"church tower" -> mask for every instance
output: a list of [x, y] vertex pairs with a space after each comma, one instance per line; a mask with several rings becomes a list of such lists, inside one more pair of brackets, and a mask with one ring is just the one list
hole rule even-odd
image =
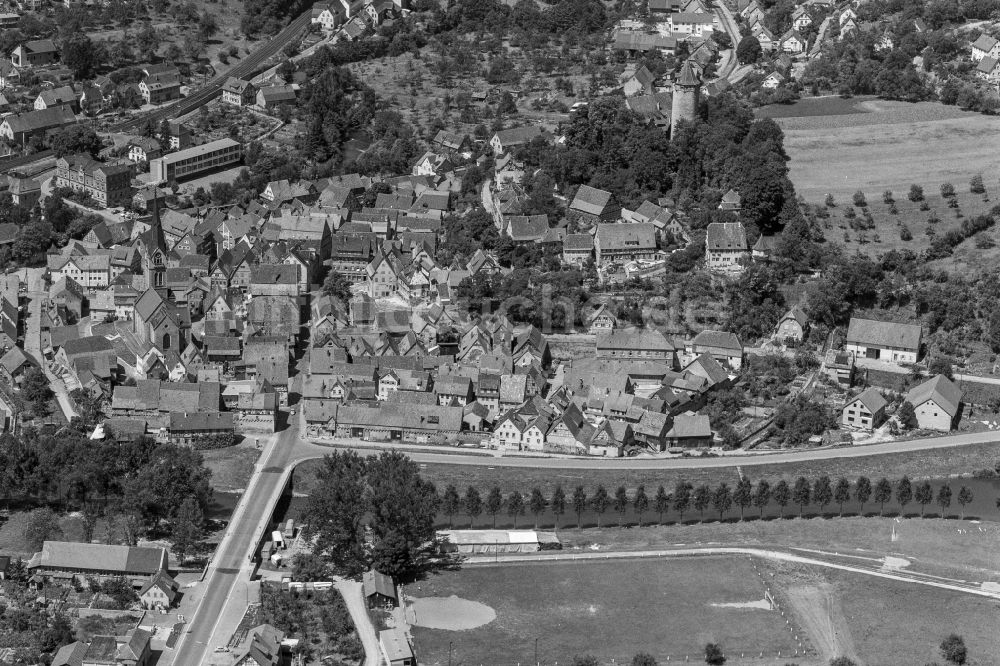
[[671, 138], [676, 137], [676, 131], [677, 123], [682, 120], [688, 121], [693, 120], [696, 116], [700, 95], [701, 79], [696, 65], [687, 59], [682, 67], [680, 73], [673, 86], [672, 99], [671, 126]]

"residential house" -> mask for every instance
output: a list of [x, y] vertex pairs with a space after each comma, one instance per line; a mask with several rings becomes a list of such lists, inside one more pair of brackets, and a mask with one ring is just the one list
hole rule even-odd
[[943, 375], [938, 375], [912, 388], [906, 395], [906, 401], [913, 405], [919, 429], [950, 431], [957, 426], [962, 407], [962, 391], [959, 386]]
[[588, 331], [591, 334], [597, 334], [610, 332], [615, 330], [618, 325], [618, 319], [607, 304], [601, 304], [596, 310], [587, 317]]
[[139, 590], [139, 599], [144, 609], [161, 612], [167, 612], [174, 604], [178, 596], [178, 583], [165, 571], [161, 570], [150, 577]]
[[581, 267], [589, 260], [594, 259], [594, 236], [588, 233], [579, 233], [575, 234], [567, 234], [563, 241], [563, 246], [562, 259], [564, 263], [574, 265]]
[[629, 224], [597, 224], [594, 240], [597, 266], [605, 266], [611, 263], [622, 263], [639, 260], [650, 261], [654, 259], [657, 251], [656, 228], [652, 223], [633, 223]]
[[71, 109], [65, 106], [59, 106], [39, 111], [33, 111], [8, 115], [0, 124], [0, 136], [5, 138], [17, 144], [25, 145], [33, 137], [43, 137], [49, 132], [77, 122], [76, 118]]
[[535, 215], [510, 215], [505, 218], [507, 235], [516, 242], [523, 243], [536, 243], [542, 241], [549, 229], [547, 216], [543, 214]]
[[851, 317], [844, 349], [859, 358], [889, 361], [896, 363], [916, 363], [919, 357], [923, 329], [918, 325], [880, 321]]
[[971, 44], [971, 56], [973, 60], [978, 62], [987, 57], [995, 59], [1000, 59], [1000, 42], [986, 34], [982, 34], [976, 41]]
[[284, 645], [285, 633], [269, 624], [263, 624], [248, 630], [247, 639], [241, 646], [236, 649], [233, 664], [235, 666], [281, 666], [286, 663], [288, 650]]
[[706, 38], [710, 37], [716, 26], [716, 19], [714, 13], [681, 12], [669, 15], [669, 32], [697, 37], [702, 37]]
[[706, 233], [706, 266], [712, 270], [742, 270], [743, 263], [751, 257], [744, 226], [738, 222], [716, 222], [708, 225]]
[[779, 41], [779, 47], [784, 53], [797, 54], [804, 52], [807, 46], [807, 41], [796, 29], [792, 28], [783, 35]]
[[703, 354], [708, 354], [714, 358], [720, 363], [736, 371], [740, 370], [742, 365], [744, 350], [743, 346], [736, 334], [729, 332], [709, 330], [704, 330], [695, 336], [691, 342], [690, 353], [696, 356]]
[[77, 105], [77, 95], [71, 86], [62, 86], [56, 88], [48, 89], [41, 92], [35, 100], [33, 106], [35, 110], [42, 110], [62, 106], [67, 106], [74, 109]]
[[151, 137], [136, 137], [130, 141], [127, 147], [128, 151], [128, 158], [135, 163], [148, 162], [163, 155], [162, 147], [159, 141]]
[[575, 217], [588, 224], [597, 224], [603, 222], [609, 223], [614, 222], [619, 218], [621, 211], [621, 206], [617, 204], [612, 193], [585, 185], [581, 185], [568, 208], [567, 215], [571, 214]]
[[619, 51], [624, 51], [632, 55], [637, 55], [657, 51], [662, 55], [673, 55], [676, 51], [678, 39], [671, 35], [664, 35], [657, 33], [650, 33], [631, 30], [616, 30], [613, 35], [612, 49]]
[[157, 105], [181, 98], [181, 90], [180, 71], [175, 67], [164, 65], [148, 66], [143, 69], [144, 76], [138, 85], [142, 97], [146, 104]]
[[60, 51], [52, 39], [38, 40], [26, 41], [15, 48], [11, 56], [11, 61], [14, 66], [20, 68], [37, 67], [54, 63], [57, 59]]
[[537, 137], [546, 137], [547, 135], [544, 130], [536, 125], [530, 125], [514, 128], [496, 131], [490, 139], [489, 144], [493, 151], [494, 155], [499, 156], [510, 150], [527, 144]]
[[641, 94], [651, 94], [656, 77], [645, 65], [641, 65], [638, 69], [628, 68], [626, 70], [619, 79], [622, 83], [622, 88], [626, 97], [630, 97]]
[[719, 210], [729, 211], [738, 213], [742, 208], [740, 194], [736, 191], [730, 188], [722, 197], [718, 206]]
[[663, 361], [673, 368], [676, 362], [676, 350], [674, 344], [661, 332], [650, 329], [619, 329], [600, 332], [596, 334], [595, 353], [597, 359], [611, 359], [656, 360]]
[[294, 106], [296, 102], [296, 88], [291, 85], [275, 85], [260, 88], [257, 93], [254, 106], [264, 111], [273, 111], [278, 107], [282, 105]]
[[776, 327], [773, 337], [775, 340], [783, 342], [787, 341], [802, 342], [808, 330], [809, 322], [808, 317], [804, 311], [800, 306], [796, 305], [791, 308], [779, 321]]
[[31, 361], [20, 347], [12, 346], [0, 359], [0, 379], [8, 386], [12, 388], [19, 388], [27, 370], [34, 366]]
[[760, 86], [765, 89], [776, 89], [788, 79], [780, 72], [774, 71], [764, 78]]
[[15, 175], [8, 175], [8, 193], [11, 195], [12, 203], [30, 210], [38, 203], [41, 197], [41, 184], [35, 179], [31, 178], [19, 177]]
[[812, 18], [805, 7], [800, 6], [793, 11], [791, 16], [793, 28], [798, 31], [804, 30], [804, 29], [813, 24]]
[[433, 141], [434, 145], [441, 150], [448, 151], [455, 153], [464, 153], [470, 151], [472, 144], [468, 134], [457, 134], [443, 129], [439, 130]]
[[338, 3], [330, 2], [321, 2], [313, 5], [311, 13], [311, 23], [320, 25], [324, 31], [332, 31], [337, 29], [344, 21], [344, 17], [341, 11], [338, 11]]
[[995, 83], [1000, 82], [1000, 59], [987, 56], [980, 60], [976, 67], [976, 76], [989, 83]]
[[257, 89], [255, 85], [249, 81], [234, 77], [229, 77], [223, 86], [221, 98], [223, 102], [232, 105], [239, 107], [249, 106], [253, 104], [257, 93]]
[[888, 403], [878, 390], [873, 387], [869, 387], [861, 393], [853, 398], [849, 398], [841, 410], [841, 425], [845, 427], [871, 431], [879, 427], [885, 419], [885, 413]]

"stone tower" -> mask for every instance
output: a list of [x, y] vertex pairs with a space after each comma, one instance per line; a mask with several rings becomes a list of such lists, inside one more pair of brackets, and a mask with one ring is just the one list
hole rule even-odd
[[693, 120], [696, 116], [700, 94], [701, 80], [697, 65], [688, 60], [683, 65], [679, 75], [673, 85], [671, 123], [671, 138], [675, 137], [677, 124], [681, 120]]

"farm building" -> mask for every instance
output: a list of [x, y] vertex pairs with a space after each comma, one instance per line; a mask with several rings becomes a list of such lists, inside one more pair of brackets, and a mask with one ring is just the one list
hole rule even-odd
[[870, 431], [876, 428], [884, 421], [887, 402], [883, 396], [874, 388], [868, 388], [856, 397], [849, 399], [842, 409], [841, 414], [841, 424], [846, 427]]
[[936, 376], [913, 388], [906, 394], [906, 401], [910, 402], [914, 408], [919, 428], [932, 430], [947, 431], [953, 429], [961, 412], [962, 392], [958, 385], [948, 379], [943, 375]]
[[414, 666], [416, 662], [412, 650], [404, 632], [397, 628], [391, 628], [379, 632], [379, 645], [384, 661], [390, 666]]
[[902, 363], [914, 363], [918, 360], [922, 334], [922, 328], [918, 325], [906, 324], [857, 318], [851, 318], [846, 339], [846, 351], [853, 353], [858, 357]]
[[732, 370], [739, 370], [742, 364], [744, 348], [741, 342], [735, 333], [710, 330], [706, 330], [701, 332], [693, 338], [688, 351], [691, 355], [709, 354], [721, 364], [727, 364]]
[[369, 608], [382, 607], [394, 607], [398, 602], [395, 584], [393, 578], [375, 570], [370, 570], [363, 573], [362, 579], [363, 593]]
[[477, 554], [517, 553], [534, 552], [545, 549], [560, 549], [560, 543], [555, 533], [540, 532], [532, 530], [508, 530], [489, 529], [485, 530], [438, 530], [441, 551], [446, 553]]

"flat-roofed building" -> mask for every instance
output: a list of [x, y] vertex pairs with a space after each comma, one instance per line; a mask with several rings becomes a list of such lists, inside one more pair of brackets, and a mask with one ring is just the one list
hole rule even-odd
[[234, 140], [226, 138], [166, 155], [150, 161], [150, 174], [154, 183], [161, 183], [188, 178], [207, 171], [227, 166], [238, 164], [242, 158], [242, 145]]

